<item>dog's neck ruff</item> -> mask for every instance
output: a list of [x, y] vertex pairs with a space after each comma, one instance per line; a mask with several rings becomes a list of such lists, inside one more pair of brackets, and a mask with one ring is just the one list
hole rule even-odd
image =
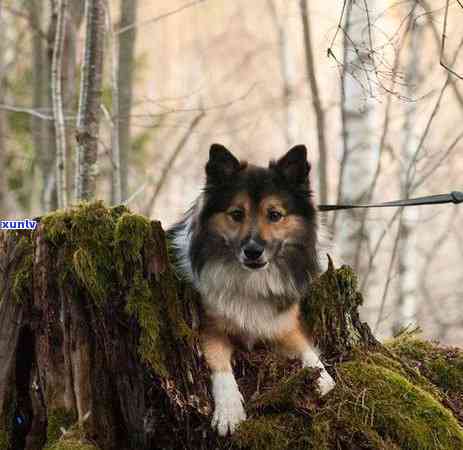
[[289, 312], [292, 306], [300, 300], [300, 294], [291, 279], [284, 279], [278, 268], [272, 264], [265, 270], [252, 272], [245, 269], [236, 264], [222, 264], [214, 262], [205, 264], [198, 278], [198, 286], [204, 306], [209, 315], [223, 320], [224, 326], [232, 331], [243, 333], [258, 338], [270, 338], [281, 331], [289, 320]]

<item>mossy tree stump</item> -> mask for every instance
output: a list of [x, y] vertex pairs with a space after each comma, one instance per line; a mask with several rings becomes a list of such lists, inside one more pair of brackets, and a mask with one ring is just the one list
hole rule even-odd
[[[416, 362], [405, 350], [412, 347], [396, 340], [391, 350], [377, 342], [367, 325], [359, 320], [357, 309], [362, 300], [356, 289], [355, 275], [346, 267], [336, 270], [332, 266], [314, 283], [310, 294], [302, 303], [303, 320], [316, 334], [331, 371], [338, 378], [337, 388], [323, 400], [315, 390], [316, 370], [301, 370], [297, 361], [283, 360], [264, 347], [252, 353], [236, 352], [235, 373], [246, 398], [249, 418], [231, 438], [218, 438], [209, 426], [212, 406], [208, 388], [208, 374], [198, 347], [199, 304], [197, 294], [174, 274], [161, 224], [129, 212], [125, 207], [106, 208], [99, 202], [44, 216], [35, 232], [1, 232], [0, 242], [0, 450], [78, 449], [123, 450], [127, 449], [300, 448], [312, 449], [357, 448], [463, 449], [463, 432], [457, 410], [462, 387], [456, 380], [463, 375], [463, 358], [460, 352], [446, 353], [423, 374], [416, 368]], [[437, 367], [452, 375], [452, 389], [438, 385]], [[399, 421], [416, 424], [416, 436], [398, 426]]]

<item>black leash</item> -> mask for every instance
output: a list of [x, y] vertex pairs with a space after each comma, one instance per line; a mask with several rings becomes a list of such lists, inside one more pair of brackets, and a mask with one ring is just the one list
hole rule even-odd
[[411, 199], [392, 201], [374, 204], [358, 204], [324, 205], [318, 205], [318, 209], [321, 211], [328, 211], [361, 208], [402, 207], [422, 205], [439, 204], [452, 203], [456, 204], [463, 203], [463, 192], [455, 191], [450, 192], [452, 193], [427, 196]]

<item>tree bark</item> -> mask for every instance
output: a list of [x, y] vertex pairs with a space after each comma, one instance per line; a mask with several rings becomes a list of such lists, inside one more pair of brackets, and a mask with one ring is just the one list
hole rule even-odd
[[86, 36], [82, 66], [80, 95], [76, 137], [77, 143], [76, 200], [90, 200], [96, 195], [96, 185], [100, 108], [102, 89], [104, 42], [105, 33], [103, 0], [86, 0], [85, 16], [86, 20]]

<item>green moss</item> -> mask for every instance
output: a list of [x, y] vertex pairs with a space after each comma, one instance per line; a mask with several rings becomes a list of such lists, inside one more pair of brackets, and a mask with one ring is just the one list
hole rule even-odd
[[[165, 357], [169, 345], [168, 340], [173, 328], [174, 336], [177, 327], [171, 323], [161, 326], [171, 315], [172, 302], [161, 306], [160, 296], [168, 298], [168, 289], [163, 288], [169, 283], [165, 275], [163, 279], [151, 279], [146, 266], [151, 264], [149, 252], [156, 254], [159, 249], [154, 241], [152, 223], [145, 217], [130, 213], [123, 205], [108, 209], [100, 202], [94, 203], [83, 203], [73, 208], [52, 213], [43, 218], [44, 236], [53, 247], [64, 254], [64, 263], [60, 270], [62, 283], [67, 283], [69, 274], [77, 281], [81, 290], [88, 293], [98, 307], [102, 307], [108, 299], [126, 297], [125, 312], [137, 320], [141, 330], [139, 346], [139, 354], [161, 375], [166, 376]], [[76, 290], [76, 299], [80, 297]]]
[[421, 340], [413, 334], [406, 334], [395, 339], [387, 345], [389, 348], [400, 357], [405, 359], [430, 381], [445, 393], [463, 395], [463, 353], [460, 349], [441, 347], [434, 343]]
[[92, 255], [84, 248], [78, 248], [73, 255], [73, 265], [74, 271], [78, 278], [90, 293], [95, 301], [100, 304], [105, 301], [107, 295], [106, 284], [106, 280], [101, 273], [96, 267], [96, 263]]
[[[295, 449], [310, 448], [310, 441], [308, 411], [315, 411], [315, 401], [319, 400], [319, 395], [316, 391], [316, 381], [319, 370], [305, 368], [273, 385], [270, 390], [265, 391], [249, 404], [248, 408], [251, 418], [242, 423], [233, 437], [234, 442], [241, 448], [252, 449]], [[322, 445], [313, 448], [323, 450]], [[302, 410], [305, 414], [299, 414]]]
[[[257, 418], [251, 418], [240, 427], [236, 439], [240, 446], [246, 448], [302, 448], [322, 450], [342, 448], [351, 448], [383, 450], [430, 450], [463, 448], [463, 430], [451, 413], [426, 391], [409, 380], [410, 374], [395, 360], [380, 353], [366, 353], [358, 351], [354, 354], [355, 360], [339, 365], [337, 387], [318, 406], [314, 406], [314, 371], [303, 370], [290, 377], [284, 382], [261, 395], [252, 405], [258, 410]], [[276, 446], [272, 447], [272, 434], [276, 432]], [[300, 425], [295, 426], [290, 417], [296, 417]], [[304, 412], [302, 416], [294, 416], [295, 411]]]
[[358, 330], [351, 321], [355, 317], [357, 309], [363, 302], [362, 296], [357, 290], [358, 281], [356, 275], [349, 266], [343, 266], [339, 269], [335, 269], [330, 259], [328, 270], [312, 282], [308, 294], [301, 304], [301, 314], [304, 321], [315, 336], [319, 336], [331, 340], [326, 343], [326, 347], [336, 350], [341, 342], [343, 346], [340, 351], [345, 348], [352, 348], [363, 340]]
[[396, 358], [396, 356], [392, 353], [388, 356], [378, 351], [367, 351], [358, 348], [353, 351], [353, 359], [357, 361], [361, 361], [389, 369], [399, 374], [407, 379], [413, 384], [418, 386], [434, 396], [437, 401], [442, 401], [442, 393], [425, 377], [414, 367], [407, 364], [407, 361], [402, 361]]
[[[251, 450], [283, 450], [288, 449], [295, 450], [307, 448], [308, 437], [304, 430], [306, 429], [303, 418], [297, 415], [288, 413], [286, 414], [274, 414], [267, 416], [247, 420], [240, 425], [237, 431], [233, 436], [233, 441], [239, 448], [243, 448]], [[321, 446], [316, 448], [322, 450]]]
[[[10, 234], [14, 237], [16, 246], [15, 251], [16, 257], [18, 258], [15, 270], [11, 273], [12, 293], [12, 299], [17, 303], [23, 303], [32, 297], [32, 271], [34, 248], [32, 239], [33, 241], [34, 232], [21, 230], [19, 231], [12, 231]], [[3, 300], [0, 297], [0, 302]]]
[[342, 365], [338, 370], [338, 380], [337, 387], [321, 410], [314, 416], [312, 430], [314, 438], [329, 440], [331, 448], [343, 447], [354, 435], [359, 440], [364, 440], [372, 449], [395, 448], [390, 445], [409, 450], [451, 450], [463, 447], [463, 430], [453, 415], [426, 391], [410, 383], [405, 377], [389, 369], [371, 364], [354, 361]]
[[72, 439], [64, 439], [60, 440], [49, 449], [52, 450], [98, 450], [98, 448], [92, 444], [84, 442], [80, 439], [76, 439], [70, 438]]
[[45, 239], [57, 248], [65, 249], [67, 258], [71, 259], [70, 264], [77, 279], [88, 292], [98, 305], [109, 299], [114, 277], [113, 260], [113, 237], [116, 217], [113, 211], [107, 208], [100, 202], [93, 203], [83, 203], [73, 208], [57, 211], [42, 218]]
[[15, 234], [17, 241], [17, 253], [21, 255], [21, 259], [18, 263], [18, 267], [12, 275], [13, 281], [12, 288], [13, 300], [21, 304], [26, 299], [31, 298], [32, 292], [32, 285], [33, 249], [33, 245], [32, 241], [33, 233], [29, 231], [17, 231]]
[[108, 210], [100, 201], [93, 203], [83, 203], [73, 208], [52, 213], [43, 218], [44, 236], [53, 247], [65, 254], [65, 261], [60, 270], [61, 283], [68, 283], [69, 265], [71, 278], [76, 279], [81, 289], [89, 293], [97, 306], [102, 306], [108, 299], [122, 295], [126, 298], [125, 312], [136, 319], [141, 329], [139, 348], [139, 353], [153, 368], [159, 375], [166, 376], [168, 372], [166, 365], [167, 356], [176, 346], [178, 340], [191, 338], [192, 332], [183, 319], [183, 309], [177, 293], [175, 282], [169, 266], [160, 268], [159, 264], [165, 263], [167, 251], [165, 240], [158, 237], [163, 235], [160, 223], [153, 223], [145, 217], [131, 213], [122, 205]]
[[9, 436], [7, 432], [3, 431], [0, 430], [0, 448], [1, 450], [5, 450], [9, 448]]
[[316, 381], [319, 375], [319, 369], [305, 368], [282, 380], [276, 383], [274, 387], [260, 395], [251, 405], [260, 412], [263, 411], [280, 412], [285, 411], [291, 411], [300, 407], [311, 408], [311, 404], [313, 404], [313, 400], [320, 397], [316, 390]]
[[74, 414], [62, 408], [58, 408], [48, 413], [47, 434], [47, 443], [45, 447], [47, 449], [53, 445], [59, 440], [62, 435], [62, 429], [68, 430], [75, 422], [76, 418]]
[[123, 213], [117, 222], [114, 233], [114, 240], [116, 245], [126, 259], [130, 259], [134, 260], [140, 257], [143, 246], [151, 228], [150, 221], [145, 217], [140, 215], [129, 213]]
[[152, 365], [159, 375], [166, 376], [168, 372], [165, 366], [165, 353], [162, 344], [160, 332], [160, 314], [158, 302], [153, 301], [152, 291], [147, 280], [143, 278], [140, 273], [136, 273], [132, 281], [126, 304], [126, 312], [137, 319], [141, 329], [139, 352], [143, 359]]

